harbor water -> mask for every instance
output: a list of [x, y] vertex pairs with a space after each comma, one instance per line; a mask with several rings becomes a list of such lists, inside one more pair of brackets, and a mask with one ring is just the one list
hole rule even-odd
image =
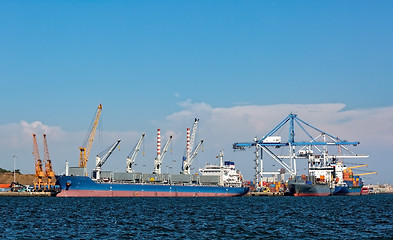
[[369, 196], [291, 197], [246, 197], [224, 198], [52, 198], [0, 197], [1, 214], [0, 225], [0, 239], [156, 239], [160, 238], [183, 239], [242, 239], [246, 238], [257, 239], [263, 238], [278, 239], [365, 239], [376, 238], [393, 239], [393, 195], [367, 195]]

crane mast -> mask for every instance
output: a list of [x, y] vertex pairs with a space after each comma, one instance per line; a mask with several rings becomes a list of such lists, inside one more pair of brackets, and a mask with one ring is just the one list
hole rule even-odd
[[56, 181], [55, 176], [55, 174], [53, 170], [52, 165], [49, 154], [47, 142], [46, 138], [46, 134], [43, 134], [44, 151], [45, 169], [45, 182], [44, 184], [46, 189], [53, 189], [55, 186]]
[[45, 175], [42, 165], [42, 161], [39, 154], [38, 147], [36, 139], [36, 134], [33, 134], [33, 138], [34, 152], [33, 150], [35, 161], [35, 170], [34, 189], [37, 190], [42, 190], [43, 188], [43, 179]]
[[79, 166], [85, 168], [85, 172], [87, 176], [86, 166], [87, 166], [88, 159], [92, 145], [97, 127], [98, 123], [101, 113], [102, 109], [102, 105], [100, 103], [94, 118], [93, 123], [87, 138], [85, 140], [84, 144], [78, 149], [80, 149], [80, 153]]
[[96, 156], [96, 166], [93, 172], [93, 178], [98, 179], [100, 179], [101, 168], [113, 152], [120, 142], [121, 140], [122, 139], [118, 139], [116, 142], [102, 152]]
[[160, 143], [160, 129], [158, 129], [157, 138], [157, 156], [154, 161], [154, 167], [153, 174], [161, 174], [161, 166], [164, 158], [169, 147], [169, 143], [171, 142], [173, 136], [170, 136], [168, 140], [167, 139], [161, 154]]
[[133, 150], [127, 157], [127, 167], [126, 171], [129, 173], [133, 173], [135, 171], [132, 168], [132, 166], [134, 163], [136, 159], [136, 157], [140, 149], [145, 136], [145, 133], [142, 133], [142, 134]]

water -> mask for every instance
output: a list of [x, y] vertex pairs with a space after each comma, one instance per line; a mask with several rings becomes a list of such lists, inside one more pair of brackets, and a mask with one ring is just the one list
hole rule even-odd
[[393, 238], [393, 195], [370, 195], [368, 196], [326, 197], [249, 197], [227, 198], [14, 198], [6, 197], [0, 198], [1, 213], [0, 228], [0, 239], [155, 239], [159, 238], [184, 239], [240, 239], [249, 238], [294, 239], [348, 239]]

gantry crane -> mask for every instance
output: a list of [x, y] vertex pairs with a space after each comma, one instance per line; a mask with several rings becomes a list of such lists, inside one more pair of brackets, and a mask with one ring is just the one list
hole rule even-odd
[[[154, 167], [153, 174], [161, 174], [161, 166], [164, 158], [169, 147], [169, 143], [171, 142], [173, 136], [169, 136], [169, 138], [166, 142], [162, 151], [162, 153], [158, 153], [157, 156], [154, 161]], [[158, 140], [159, 142], [159, 137]]]
[[33, 142], [34, 150], [33, 152], [35, 160], [35, 173], [34, 186], [34, 190], [38, 191], [43, 190], [43, 179], [45, 175], [45, 174], [43, 170], [42, 161], [39, 154], [38, 147], [36, 139], [36, 134], [33, 134]]
[[129, 152], [131, 153], [127, 156], [127, 167], [126, 171], [129, 173], [133, 173], [135, 171], [132, 168], [132, 166], [134, 163], [136, 159], [136, 157], [141, 147], [143, 140], [145, 136], [145, 133], [142, 133], [142, 134], [133, 150], [133, 151]]
[[187, 130], [187, 142], [186, 153], [182, 160], [182, 169], [181, 174], [190, 174], [191, 166], [191, 165], [197, 154], [204, 140], [202, 139], [195, 148], [193, 151], [193, 146], [194, 146], [197, 127], [199, 120], [200, 119], [195, 118], [192, 130], [191, 131], [191, 136], [190, 138], [189, 127]]
[[106, 149], [96, 156], [96, 166], [94, 170], [93, 171], [93, 178], [96, 179], [100, 179], [101, 168], [109, 157], [113, 152], [116, 147], [117, 147], [121, 140], [119, 138], [117, 141]]
[[[316, 158], [323, 165], [327, 165], [329, 159], [346, 158], [367, 158], [369, 155], [358, 155], [349, 150], [346, 146], [350, 145], [357, 146], [360, 142], [350, 142], [339, 138], [325, 132], [309, 124], [302, 120], [295, 114], [291, 113], [267, 134], [261, 139], [254, 138], [254, 142], [238, 143], [233, 143], [233, 150], [239, 149], [244, 151], [246, 147], [255, 147], [255, 169], [254, 182], [257, 183], [261, 182], [262, 174], [271, 174], [271, 173], [263, 171], [263, 162], [262, 153], [264, 152], [283, 167], [292, 176], [297, 176], [296, 159], [308, 159], [309, 162]], [[281, 136], [275, 136], [273, 135], [283, 128], [288, 122], [289, 126], [288, 141], [281, 141]], [[295, 133], [295, 125], [301, 129], [304, 136], [310, 140], [304, 141], [295, 141]], [[333, 156], [328, 153], [327, 146], [339, 146], [340, 156]], [[282, 147], [289, 147], [288, 155], [278, 155], [272, 150], [281, 148]], [[346, 155], [341, 155], [341, 149], [345, 150], [350, 154]], [[309, 132], [310, 130], [318, 133], [318, 135], [314, 137]], [[321, 154], [315, 155], [313, 154], [313, 149], [315, 149]], [[296, 147], [301, 147], [297, 152]], [[285, 161], [289, 159], [289, 164]]]
[[55, 188], [56, 179], [55, 178], [55, 174], [53, 170], [52, 165], [49, 154], [47, 142], [46, 138], [46, 134], [43, 134], [44, 149], [45, 173], [45, 178], [44, 185], [45, 189], [46, 189], [50, 190]]
[[92, 145], [97, 127], [100, 116], [102, 110], [102, 106], [103, 105], [99, 104], [97, 111], [93, 120], [92, 125], [90, 129], [90, 131], [84, 141], [83, 145], [79, 148], [80, 150], [80, 156], [79, 163], [79, 167], [85, 168], [85, 174], [87, 175], [86, 167], [87, 165], [88, 159]]

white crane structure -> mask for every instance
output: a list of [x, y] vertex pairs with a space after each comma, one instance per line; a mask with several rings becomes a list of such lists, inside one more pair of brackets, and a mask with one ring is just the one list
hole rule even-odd
[[197, 129], [197, 124], [198, 126], [199, 119], [195, 118], [193, 126], [191, 133], [189, 128], [187, 128], [187, 143], [186, 152], [185, 156], [183, 156], [182, 166], [182, 170], [181, 174], [190, 174], [191, 166], [191, 165], [197, 154], [204, 140], [202, 139], [198, 144], [192, 152], [192, 150], [195, 142], [195, 138]]
[[93, 171], [93, 178], [96, 179], [100, 179], [101, 168], [109, 157], [113, 152], [116, 147], [117, 147], [121, 140], [119, 139], [113, 144], [102, 152], [96, 156], [96, 166], [94, 170]]
[[203, 138], [198, 144], [193, 152], [190, 156], [188, 160], [183, 161], [183, 165], [182, 167], [183, 169], [182, 174], [188, 174], [189, 176], [190, 172], [192, 163], [198, 153], [199, 150], [204, 140]]
[[169, 136], [169, 139], [167, 140], [161, 154], [160, 136], [160, 129], [157, 129], [157, 156], [154, 161], [154, 167], [153, 174], [161, 174], [161, 167], [162, 163], [167, 151], [168, 151], [169, 145], [171, 141], [173, 136]]
[[142, 134], [133, 150], [127, 157], [127, 166], [126, 170], [128, 173], [132, 173], [135, 171], [132, 169], [132, 165], [135, 163], [136, 157], [140, 149], [145, 136], [145, 133], [142, 133]]

